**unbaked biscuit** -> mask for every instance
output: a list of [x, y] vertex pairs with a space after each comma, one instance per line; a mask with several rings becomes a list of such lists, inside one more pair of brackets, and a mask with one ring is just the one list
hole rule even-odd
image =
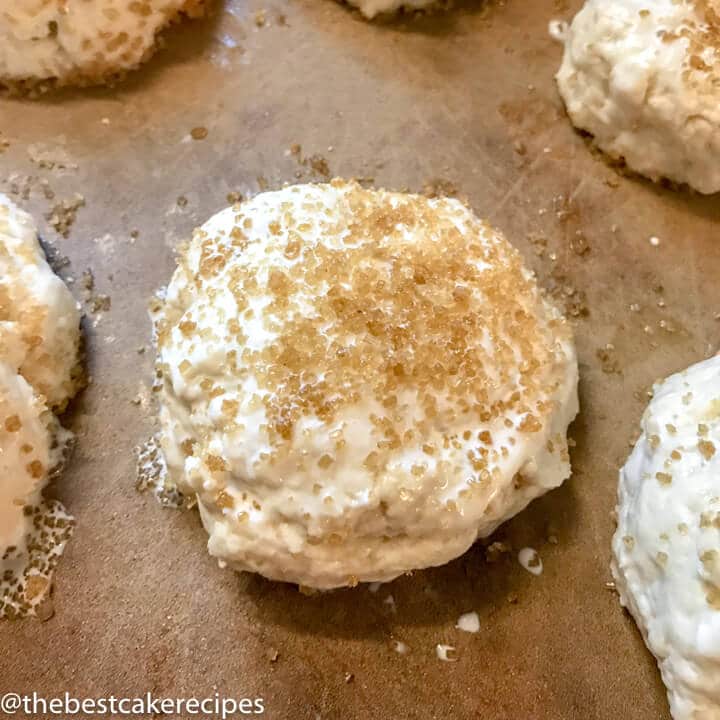
[[301, 185], [266, 193], [217, 214], [196, 232], [154, 313], [161, 384], [161, 444], [167, 465], [169, 485], [197, 500], [212, 554], [238, 569], [255, 571], [271, 578], [323, 589], [369, 581], [387, 581], [407, 571], [448, 562], [544, 492], [561, 484], [570, 474], [566, 430], [577, 411], [577, 365], [570, 327], [545, 299], [513, 246], [458, 201], [363, 189], [356, 184], [335, 181], [324, 185]]
[[57, 85], [80, 84], [101, 84], [126, 71], [134, 69], [150, 57], [156, 48], [157, 34], [171, 22], [183, 15], [198, 16], [203, 12], [206, 0], [62, 0], [50, 2], [35, 0], [0, 0], [0, 84], [14, 89], [32, 87], [49, 81]]
[[557, 82], [571, 120], [579, 128], [592, 134], [596, 145], [613, 158], [623, 160], [629, 168], [656, 181], [663, 178], [688, 185], [703, 193], [720, 192], [720, 4], [715, 0], [589, 0], [567, 28], [554, 23], [552, 31], [564, 41], [565, 51]]

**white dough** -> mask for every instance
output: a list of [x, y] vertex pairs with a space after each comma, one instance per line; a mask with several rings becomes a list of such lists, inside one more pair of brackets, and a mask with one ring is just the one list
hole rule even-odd
[[711, 0], [588, 0], [568, 28], [554, 25], [554, 33], [564, 41], [565, 51], [557, 82], [571, 119], [576, 126], [592, 134], [597, 145], [613, 158], [624, 159], [629, 168], [656, 181], [662, 178], [689, 185], [702, 193], [720, 192], [720, 1]]
[[77, 0], [44, 2], [40, 0], [0, 0], [0, 83], [19, 83], [54, 79], [62, 84], [100, 82], [121, 71], [133, 69], [150, 56], [155, 47], [157, 33], [181, 13], [196, 15], [200, 13], [204, 0]]
[[642, 418], [642, 434], [620, 475], [617, 531], [613, 539], [613, 572], [622, 603], [631, 612], [659, 665], [667, 690], [674, 720], [720, 720], [720, 357], [715, 357], [672, 376], [655, 387], [654, 397]]
[[577, 365], [570, 328], [544, 297], [513, 246], [458, 201], [366, 190], [355, 184], [336, 181], [325, 185], [302, 185], [264, 194], [214, 215], [193, 237], [155, 314], [161, 391], [161, 440], [171, 485], [197, 498], [211, 553], [238, 568], [320, 589], [391, 579], [412, 569], [446, 563], [570, 475], [565, 429], [577, 413]]
[[14, 205], [7, 196], [0, 194], [0, 359], [20, 372], [37, 393], [43, 396], [49, 407], [62, 409], [77, 389], [79, 326], [80, 317], [76, 302], [61, 279], [52, 272], [38, 241], [37, 231], [32, 217]]
[[18, 616], [31, 612], [49, 588], [52, 571], [70, 531], [71, 522], [58, 505], [43, 501], [41, 493], [52, 474], [60, 466], [70, 434], [62, 429], [51, 410], [62, 410], [78, 388], [79, 312], [70, 292], [49, 267], [39, 244], [33, 220], [5, 196], [0, 194], [0, 616]]

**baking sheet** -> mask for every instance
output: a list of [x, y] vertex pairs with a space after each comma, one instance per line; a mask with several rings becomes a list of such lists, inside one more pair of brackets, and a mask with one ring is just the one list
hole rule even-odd
[[[662, 682], [639, 634], [606, 585], [617, 469], [626, 456], [652, 381], [710, 354], [720, 341], [718, 197], [701, 198], [620, 175], [596, 156], [566, 122], [552, 79], [562, 51], [546, 34], [549, 19], [571, 16], [581, 3], [546, 0], [462, 4], [444, 15], [369, 24], [330, 0], [297, 0], [289, 3], [228, 0], [213, 18], [171, 31], [164, 51], [115, 90], [64, 91], [35, 101], [0, 99], [0, 138], [10, 143], [0, 158], [0, 178], [41, 221], [46, 243], [71, 262], [60, 269], [86, 307], [90, 383], [68, 420], [79, 437], [74, 459], [54, 491], [79, 523], [56, 577], [53, 619], [0, 624], [0, 691], [101, 697], [152, 693], [169, 696], [263, 696], [268, 718], [482, 718], [486, 720], [655, 720], [668, 717]], [[392, 189], [454, 188], [519, 246], [542, 282], [574, 316], [581, 368], [581, 414], [573, 427], [573, 479], [499, 530], [496, 536], [514, 549], [490, 563], [481, 544], [448, 566], [416, 573], [371, 592], [367, 586], [307, 598], [288, 586], [220, 570], [204, 551], [205, 535], [196, 514], [168, 510], [135, 490], [134, 447], [151, 435], [153, 424], [148, 390], [153, 372], [146, 305], [155, 289], [170, 279], [175, 246], [237, 191], [244, 194], [302, 179], [323, 179], [325, 161], [331, 175], [369, 178]], [[84, 199], [66, 239], [53, 231], [52, 207], [79, 192]], [[517, 549], [537, 548], [545, 570], [535, 578], [517, 563]], [[481, 631], [471, 635], [454, 629], [460, 613], [478, 611]], [[457, 662], [440, 662], [434, 648], [440, 643], [456, 646]], [[207, 138], [192, 140], [192, 128], [207, 128]], [[92, 292], [82, 274], [90, 267], [95, 278]], [[408, 645], [404, 656], [394, 650], [395, 640]], [[96, 297], [108, 294], [110, 310]]]

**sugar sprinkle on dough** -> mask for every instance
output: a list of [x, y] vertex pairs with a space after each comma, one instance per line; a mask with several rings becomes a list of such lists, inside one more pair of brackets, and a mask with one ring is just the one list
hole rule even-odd
[[720, 357], [715, 357], [673, 375], [657, 385], [641, 422], [642, 433], [619, 477], [618, 526], [613, 539], [613, 575], [621, 601], [634, 617], [650, 650], [656, 656], [668, 693], [673, 719], [720, 718], [720, 456], [715, 449], [720, 447]]

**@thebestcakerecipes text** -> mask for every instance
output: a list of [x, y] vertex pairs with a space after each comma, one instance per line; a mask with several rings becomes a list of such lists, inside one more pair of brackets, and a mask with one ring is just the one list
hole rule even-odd
[[216, 692], [212, 696], [183, 698], [171, 697], [158, 697], [149, 692], [132, 697], [120, 697], [113, 695], [95, 698], [78, 698], [67, 692], [51, 697], [43, 697], [36, 692], [24, 693], [9, 692], [0, 696], [0, 716], [55, 718], [120, 717], [148, 718], [162, 716], [170, 717], [197, 718], [201, 720], [227, 720], [240, 717], [264, 715], [266, 702], [260, 697], [226, 697]]

